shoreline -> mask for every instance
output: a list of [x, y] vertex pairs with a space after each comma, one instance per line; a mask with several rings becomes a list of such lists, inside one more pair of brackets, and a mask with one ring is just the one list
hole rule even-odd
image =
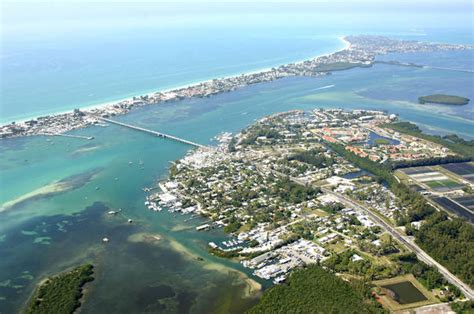
[[269, 82], [284, 78], [300, 76], [316, 77], [329, 75], [335, 71], [341, 71], [359, 67], [364, 69], [374, 65], [376, 56], [396, 52], [427, 52], [445, 50], [459, 50], [474, 49], [472, 45], [437, 44], [411, 41], [396, 40], [381, 36], [360, 35], [356, 36], [339, 36], [338, 39], [345, 45], [341, 49], [312, 58], [269, 68], [260, 69], [237, 75], [231, 75], [188, 84], [181, 86], [148, 93], [138, 96], [128, 97], [120, 101], [112, 101], [74, 109], [30, 119], [24, 119], [6, 124], [0, 124], [0, 138], [6, 138], [39, 135], [58, 135], [72, 130], [94, 125], [105, 125], [103, 119], [125, 114], [137, 107], [175, 101], [190, 98], [203, 98], [236, 90], [251, 85]]
[[[102, 109], [108, 106], [112, 106], [118, 103], [131, 100], [135, 97], [142, 97], [146, 96], [150, 97], [158, 93], [166, 93], [181, 89], [185, 89], [194, 86], [211, 82], [216, 79], [218, 80], [231, 78], [244, 75], [252, 75], [270, 71], [272, 68], [281, 66], [283, 64], [279, 64], [272, 67], [261, 68], [237, 74], [232, 74], [210, 79], [199, 80], [184, 84], [162, 89], [157, 89], [150, 92], [137, 93], [133, 95], [109, 101], [100, 102], [90, 105], [86, 105], [78, 107], [79, 110], [89, 110]], [[51, 113], [39, 114], [17, 119], [12, 118], [10, 122], [0, 122], [0, 127], [10, 124], [12, 122], [20, 123], [39, 118], [39, 117], [66, 114], [73, 112], [74, 109], [68, 109], [66, 110], [59, 110]], [[305, 61], [321, 57], [326, 57], [339, 52], [349, 49], [351, 45], [351, 43], [345, 39], [345, 36], [337, 36], [336, 38], [345, 46], [335, 51], [325, 53], [300, 60], [292, 61], [291, 64], [300, 64], [305, 62]]]

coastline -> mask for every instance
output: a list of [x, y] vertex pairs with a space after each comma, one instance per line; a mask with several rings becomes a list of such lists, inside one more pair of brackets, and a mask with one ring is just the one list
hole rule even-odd
[[[85, 111], [90, 110], [103, 109], [109, 106], [112, 106], [118, 103], [129, 101], [133, 100], [134, 97], [150, 97], [158, 93], [167, 93], [176, 90], [184, 89], [203, 84], [209, 83], [216, 79], [227, 79], [244, 75], [253, 75], [269, 71], [274, 67], [267, 67], [263, 68], [260, 68], [246, 72], [230, 74], [221, 77], [195, 81], [162, 89], [158, 89], [148, 92], [138, 92], [134, 95], [103, 102], [99, 102], [91, 105], [80, 106], [76, 109], [85, 110]], [[22, 118], [14, 119], [14, 118], [9, 122], [4, 122], [0, 121], [0, 127], [7, 125], [12, 122], [21, 123], [44, 116], [51, 116], [72, 113], [74, 109], [65, 109], [43, 114], [37, 114]], [[337, 50], [317, 55], [304, 59], [293, 61], [290, 64], [301, 64], [308, 60], [324, 57], [349, 49], [352, 44], [346, 40], [345, 36], [339, 36], [335, 37], [345, 46]], [[283, 65], [279, 64], [274, 66], [275, 68]]]
[[366, 68], [374, 65], [376, 56], [394, 52], [427, 52], [445, 50], [459, 50], [474, 49], [474, 46], [468, 45], [436, 44], [413, 41], [396, 40], [380, 36], [359, 35], [355, 36], [339, 36], [338, 38], [345, 46], [336, 51], [300, 61], [269, 68], [260, 69], [237, 75], [233, 75], [187, 84], [183, 86], [151, 92], [138, 96], [128, 97], [121, 101], [113, 101], [65, 111], [30, 119], [24, 119], [0, 126], [0, 138], [6, 138], [39, 135], [59, 135], [72, 130], [94, 125], [104, 125], [103, 119], [125, 114], [137, 107], [174, 101], [189, 98], [203, 98], [236, 90], [254, 84], [269, 82], [288, 77], [306, 76], [315, 77], [330, 75], [333, 71], [340, 71], [359, 67]]

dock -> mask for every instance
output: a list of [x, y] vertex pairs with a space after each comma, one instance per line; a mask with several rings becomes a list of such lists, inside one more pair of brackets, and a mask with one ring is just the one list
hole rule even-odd
[[201, 148], [207, 148], [204, 145], [187, 140], [179, 137], [156, 131], [133, 125], [113, 120], [106, 118], [99, 118], [100, 120], [113, 124], [121, 126], [128, 128], [157, 136], [162, 138], [169, 139], [186, 144], [196, 147]]

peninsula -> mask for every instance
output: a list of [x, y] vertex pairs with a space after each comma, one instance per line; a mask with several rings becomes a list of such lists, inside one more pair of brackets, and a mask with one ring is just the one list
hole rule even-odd
[[104, 123], [99, 119], [127, 113], [134, 108], [146, 105], [155, 104], [193, 97], [207, 97], [221, 93], [227, 92], [253, 84], [262, 83], [293, 76], [320, 76], [327, 75], [334, 71], [350, 69], [356, 67], [371, 67], [375, 62], [375, 56], [393, 52], [414, 52], [448, 50], [456, 50], [473, 49], [471, 45], [428, 43], [414, 41], [396, 40], [380, 36], [359, 35], [361, 36], [347, 36], [342, 39], [348, 44], [346, 48], [331, 54], [296, 63], [292, 63], [253, 73], [244, 74], [237, 76], [215, 79], [181, 88], [149, 94], [90, 109], [76, 109], [71, 112], [45, 116], [25, 121], [11, 123], [0, 127], [0, 138], [37, 135], [55, 135], [79, 128]]
[[[277, 288], [262, 300], [282, 297], [293, 290], [292, 285], [310, 275], [332, 278], [333, 274], [322, 273], [317, 264], [357, 286], [357, 279], [364, 283], [361, 294], [352, 294], [351, 302], [360, 305], [365, 296], [375, 294], [391, 310], [407, 309], [442, 302], [474, 298], [470, 264], [474, 253], [470, 239], [474, 234], [474, 225], [451, 214], [449, 208], [436, 201], [468, 203], [474, 199], [473, 184], [455, 173], [458, 168], [472, 168], [470, 152], [474, 142], [460, 141], [452, 137], [424, 137], [421, 131], [413, 135], [396, 131], [400, 123], [396, 115], [374, 110], [315, 109], [310, 111], [293, 110], [264, 117], [235, 135], [222, 134], [220, 146], [199, 148], [172, 164], [168, 181], [158, 183], [162, 191], [153, 193], [146, 198], [148, 202], [172, 212], [207, 216], [209, 220], [195, 229], [203, 231], [220, 227], [231, 236], [222, 242], [209, 242], [209, 253], [222, 257], [237, 258], [259, 278], [277, 283], [288, 282], [289, 290]], [[421, 298], [404, 305], [393, 299], [384, 287], [390, 284], [412, 286], [420, 291]], [[311, 269], [304, 275], [291, 276], [296, 270], [307, 267]], [[349, 289], [342, 283], [333, 289]], [[374, 138], [385, 140], [380, 145]], [[326, 298], [314, 294], [310, 298]], [[443, 247], [449, 247], [454, 250], [447, 252]], [[263, 302], [268, 308], [271, 302]]]
[[422, 96], [418, 98], [419, 103], [422, 104], [433, 104], [454, 105], [465, 105], [469, 103], [470, 99], [468, 98], [452, 95], [438, 94], [434, 94], [432, 95]]

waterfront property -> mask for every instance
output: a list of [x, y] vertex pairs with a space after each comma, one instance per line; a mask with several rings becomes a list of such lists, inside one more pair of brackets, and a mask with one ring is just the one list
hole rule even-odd
[[[163, 211], [159, 216], [143, 208], [144, 195], [139, 187], [150, 186], [157, 177], [164, 177], [168, 162], [183, 157], [188, 146], [162, 140], [157, 146], [155, 138], [113, 126], [108, 128], [96, 127], [79, 130], [85, 134], [93, 136], [97, 139], [87, 144], [60, 138], [51, 138], [46, 141], [44, 137], [6, 140], [2, 157], [2, 174], [11, 185], [2, 192], [2, 198], [8, 200], [33, 189], [36, 185], [90, 168], [97, 169], [100, 174], [88, 180], [84, 188], [75, 187], [65, 193], [57, 192], [46, 197], [36, 197], [15, 207], [15, 211], [5, 212], [2, 217], [3, 227], [13, 230], [0, 234], [0, 245], [4, 253], [2, 272], [1, 305], [12, 310], [11, 304], [18, 304], [30, 290], [24, 270], [29, 270], [35, 279], [43, 273], [56, 273], [58, 265], [69, 264], [86, 253], [100, 258], [100, 267], [109, 275], [94, 284], [94, 298], [85, 302], [86, 309], [106, 309], [115, 305], [132, 312], [140, 309], [131, 305], [139, 297], [148, 306], [156, 301], [152, 292], [156, 283], [172, 285], [181, 307], [193, 305], [193, 310], [203, 312], [217, 304], [212, 301], [220, 298], [228, 300], [229, 291], [234, 291], [233, 300], [239, 300], [241, 290], [231, 286], [229, 277], [219, 279], [215, 271], [203, 270], [201, 266], [208, 263], [184, 263], [165, 249], [166, 245], [146, 247], [141, 243], [129, 243], [125, 240], [131, 232], [152, 227], [154, 232], [164, 233], [162, 244], [166, 244], [169, 237], [177, 237], [179, 241], [199, 252], [208, 260], [215, 258], [198, 250], [211, 240], [217, 243], [229, 240], [216, 230], [206, 233], [194, 233], [195, 226], [205, 223], [194, 215], [186, 218]], [[143, 107], [122, 120], [137, 123], [151, 129], [166, 130], [186, 137], [189, 133], [198, 142], [206, 143], [211, 137], [224, 130], [234, 132], [264, 115], [293, 108], [297, 104], [299, 108], [314, 108], [316, 100], [302, 102], [298, 97], [325, 80], [334, 80], [338, 86], [327, 90], [338, 96], [320, 106], [337, 106], [343, 103], [349, 107], [361, 106], [359, 98], [344, 99], [343, 72], [323, 79], [296, 78], [255, 86], [230, 94], [208, 99], [188, 99], [160, 106]], [[91, 217], [81, 224], [73, 219], [87, 207], [95, 200], [102, 200], [116, 208], [124, 208], [124, 214], [131, 215], [137, 223], [129, 226], [116, 217], [106, 217], [106, 225], [100, 215]], [[315, 236], [323, 241], [332, 238], [335, 229], [350, 223], [342, 221], [336, 215], [320, 222], [326, 225]], [[321, 169], [307, 163], [309, 173], [317, 170], [322, 177], [334, 169], [343, 176], [348, 164], [342, 163]], [[420, 117], [428, 117], [431, 125], [451, 128], [445, 117], [427, 113]], [[329, 249], [346, 250], [350, 241], [339, 235], [328, 244]], [[113, 288], [119, 280], [130, 284], [120, 288], [130, 297], [125, 299]], [[288, 168], [304, 175], [298, 160], [292, 160]], [[222, 287], [221, 294], [205, 294], [214, 285]], [[370, 71], [365, 70], [365, 75], [375, 81], [378, 68]], [[27, 231], [33, 230], [38, 225], [40, 236], [27, 236]], [[407, 110], [404, 117], [417, 119], [416, 112]], [[109, 245], [102, 245], [101, 239], [111, 233]], [[382, 106], [396, 112], [397, 107], [388, 102]], [[28, 219], [30, 223], [18, 226], [14, 216], [23, 221]], [[20, 239], [22, 250], [11, 251], [12, 243], [17, 247]], [[380, 103], [367, 101], [371, 108], [382, 107]], [[345, 74], [344, 78], [365, 85], [361, 81]], [[305, 230], [306, 226], [295, 224], [294, 231]], [[47, 248], [51, 254], [36, 254]], [[351, 185], [342, 182], [335, 189]], [[354, 255], [354, 263], [364, 263]], [[101, 248], [100, 255], [95, 250], [95, 245]], [[317, 207], [311, 213], [322, 213]], [[369, 221], [358, 215], [358, 221]], [[19, 189], [18, 178], [24, 182]], [[194, 232], [182, 232], [186, 227]], [[197, 224], [185, 221], [192, 218]], [[47, 233], [41, 230], [46, 229], [42, 222], [46, 222]], [[144, 160], [144, 165], [139, 166], [140, 160]], [[42, 180], [26, 180], [33, 177]], [[106, 207], [99, 212], [108, 212]], [[367, 255], [356, 253], [363, 258]], [[30, 256], [38, 256], [33, 261]], [[234, 101], [239, 98], [238, 106]], [[227, 261], [217, 260], [221, 264]]]
[[[159, 183], [162, 191], [154, 201], [169, 208], [171, 212], [202, 214], [210, 219], [196, 229], [204, 230], [222, 227], [232, 238], [221, 243], [209, 242], [209, 251], [218, 257], [239, 258], [243, 266], [252, 269], [255, 276], [278, 284], [285, 281], [295, 269], [318, 262], [342, 276], [363, 276], [370, 268], [372, 279], [381, 279], [409, 273], [414, 269], [422, 269], [417, 274], [425, 283], [432, 270], [417, 260], [416, 255], [406, 256], [406, 251], [421, 252], [407, 237], [408, 233], [396, 232], [392, 226], [408, 215], [409, 206], [424, 200], [420, 195], [417, 202], [405, 201], [406, 193], [401, 194], [387, 184], [371, 176], [344, 178], [346, 174], [356, 171], [364, 165], [360, 160], [368, 160], [383, 171], [390, 171], [387, 166], [363, 154], [364, 150], [376, 149], [380, 146], [398, 146], [403, 142], [403, 150], [424, 151], [418, 158], [422, 162], [432, 156], [449, 158], [455, 154], [441, 145], [411, 136], [403, 137], [402, 141], [384, 143], [371, 148], [360, 144], [361, 140], [368, 138], [373, 130], [384, 133], [380, 126], [397, 119], [384, 112], [363, 110], [317, 109], [310, 111], [296, 110], [273, 114], [257, 121], [233, 137], [229, 136], [214, 150], [197, 149], [174, 163], [170, 170], [170, 179]], [[397, 283], [389, 289], [400, 304], [419, 303], [429, 299], [416, 296], [413, 284]], [[422, 171], [408, 170], [421, 183], [448, 180], [444, 174], [426, 166]], [[449, 283], [440, 275], [433, 284], [430, 280], [429, 289], [449, 289]], [[411, 230], [419, 229], [426, 221], [417, 217], [404, 223]], [[340, 151], [353, 153], [358, 159], [349, 158]], [[392, 159], [378, 151], [386, 161]], [[423, 254], [424, 262], [433, 264]], [[411, 158], [400, 155], [409, 162]], [[338, 143], [354, 143], [346, 146]], [[357, 147], [359, 154], [352, 152]], [[409, 290], [409, 295], [401, 293]]]
[[82, 110], [76, 109], [72, 112], [39, 117], [25, 121], [13, 122], [9, 124], [0, 126], [0, 138], [63, 133], [75, 129], [100, 123], [99, 117], [106, 118], [127, 113], [134, 108], [152, 104], [164, 103], [192, 97], [207, 97], [218, 94], [232, 91], [239, 88], [259, 83], [268, 82], [292, 76], [310, 76], [315, 77], [326, 76], [332, 71], [338, 71], [361, 67], [369, 67], [373, 65], [376, 56], [396, 52], [412, 52], [472, 49], [471, 45], [463, 45], [432, 43], [426, 43], [415, 41], [397, 40], [379, 36], [359, 35], [361, 36], [347, 36], [343, 39], [350, 44], [347, 48], [330, 54], [299, 62], [287, 64], [258, 72], [211, 80], [168, 91], [156, 92], [140, 96], [95, 108]]

